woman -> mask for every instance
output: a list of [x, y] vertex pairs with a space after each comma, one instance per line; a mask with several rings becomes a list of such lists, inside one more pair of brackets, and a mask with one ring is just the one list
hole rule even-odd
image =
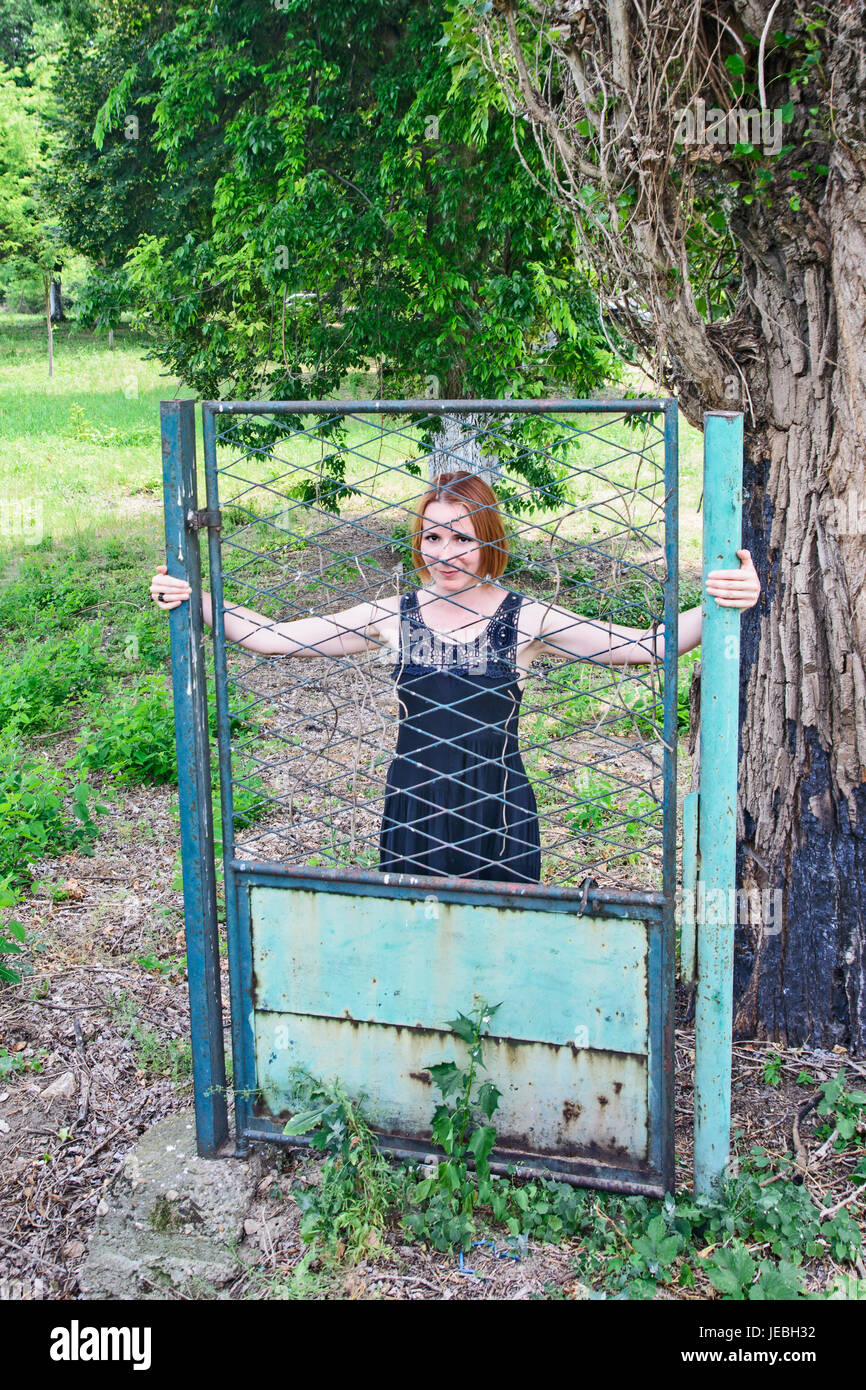
[[[495, 493], [475, 474], [460, 472], [441, 475], [420, 500], [410, 532], [413, 562], [425, 588], [361, 603], [336, 614], [277, 623], [241, 606], [224, 615], [226, 637], [255, 652], [291, 656], [348, 655], [384, 645], [397, 653], [394, 669], [401, 715], [395, 756], [388, 773], [380, 842], [380, 867], [382, 871], [525, 882], [540, 882], [540, 847], [536, 801], [518, 750], [517, 727], [522, 690], [531, 664], [541, 654], [626, 665], [664, 658], [664, 626], [655, 633], [594, 621], [558, 606], [519, 596], [496, 582], [505, 569], [509, 550]], [[710, 572], [705, 589], [720, 605], [747, 609], [756, 603], [761, 587], [748, 551], [740, 550], [740, 570]], [[157, 606], [169, 611], [190, 597], [189, 585], [160, 566], [150, 585]], [[683, 654], [701, 643], [701, 610], [699, 605], [678, 617], [678, 651]], [[203, 621], [212, 625], [211, 596], [203, 592]]]

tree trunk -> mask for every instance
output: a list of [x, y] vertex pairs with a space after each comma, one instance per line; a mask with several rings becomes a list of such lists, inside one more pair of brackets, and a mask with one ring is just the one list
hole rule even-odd
[[51, 283], [50, 277], [45, 280], [45, 306], [47, 323], [48, 341], [48, 372], [49, 378], [53, 378], [53, 330], [51, 308]]
[[437, 446], [430, 456], [429, 474], [431, 482], [443, 472], [465, 471], [477, 474], [488, 484], [492, 484], [498, 464], [485, 455], [480, 445], [478, 435], [489, 423], [483, 416], [473, 415], [452, 416], [443, 417], [443, 430], [437, 438]]
[[[477, 474], [490, 485], [495, 485], [494, 480], [499, 470], [498, 462], [485, 454], [479, 438], [490, 426], [491, 420], [483, 415], [462, 415], [443, 416], [443, 428], [437, 439], [437, 447], [430, 453], [429, 476], [431, 482], [443, 472], [465, 471]], [[462, 387], [462, 374], [458, 371], [451, 371], [439, 395], [444, 399], [460, 399]]]
[[[678, 398], [681, 412], [698, 428], [707, 409], [743, 409], [746, 439], [744, 537], [762, 580], [761, 602], [741, 618], [741, 737], [734, 1026], [740, 1034], [866, 1050], [864, 939], [866, 888], [866, 517], [863, 448], [866, 431], [866, 44], [863, 1], [823, 8], [819, 42], [811, 12], [789, 0], [736, 0], [714, 7], [675, 4], [648, 9], [619, 0], [558, 4], [528, 0], [517, 23], [518, 0], [500, 0], [480, 19], [482, 62], [496, 75], [512, 109], [528, 121], [552, 177], [552, 196], [573, 214], [604, 295], [616, 298], [629, 335]], [[737, 153], [743, 134], [720, 149], [705, 131], [693, 150], [675, 134], [683, 111], [720, 103], [733, 115], [739, 100], [728, 89], [735, 49], [746, 91], [790, 108], [786, 153], [765, 150], [763, 168]], [[718, 278], [728, 290], [740, 280], [735, 309], [711, 321], [705, 289]], [[723, 219], [731, 244], [717, 249], [706, 231], [709, 206]], [[741, 34], [764, 35], [756, 56]], [[708, 276], [701, 254], [719, 256]]]
[[59, 277], [55, 279], [52, 275], [49, 288], [50, 304], [50, 313], [53, 321], [61, 322], [65, 321], [62, 298], [62, 285]]
[[785, 246], [777, 228], [769, 228], [766, 255], [753, 257], [746, 281], [768, 352], [749, 383], [754, 398], [766, 404], [767, 416], [746, 436], [744, 541], [762, 578], [762, 600], [742, 620], [740, 813], [737, 876], [744, 890], [760, 889], [765, 905], [780, 890], [784, 909], [750, 925], [738, 918], [735, 969], [735, 1028], [740, 1036], [769, 1036], [792, 1044], [843, 1045], [860, 1054], [866, 1047], [866, 980], [864, 976], [864, 922], [866, 899], [866, 687], [863, 657], [866, 632], [866, 509], [861, 505], [866, 379], [866, 182], [863, 164], [837, 146], [823, 209], [823, 236]]

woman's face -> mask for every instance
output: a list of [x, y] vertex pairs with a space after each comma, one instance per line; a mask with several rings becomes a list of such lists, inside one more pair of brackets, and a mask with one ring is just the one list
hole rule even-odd
[[433, 585], [441, 594], [455, 592], [474, 582], [483, 569], [484, 547], [480, 544], [466, 508], [460, 503], [434, 499], [426, 507], [423, 519], [423, 528], [418, 539], [418, 548]]

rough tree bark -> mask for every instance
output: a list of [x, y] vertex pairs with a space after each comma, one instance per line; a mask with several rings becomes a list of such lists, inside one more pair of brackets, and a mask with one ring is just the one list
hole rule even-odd
[[[650, 307], [651, 331], [636, 313], [629, 328], [689, 420], [700, 428], [706, 409], [744, 409], [746, 431], [744, 543], [763, 581], [760, 604], [742, 618], [740, 803], [738, 830], [738, 887], [782, 894], [782, 913], [736, 924], [735, 1030], [740, 1035], [866, 1051], [866, 675], [866, 501], [861, 499], [866, 479], [866, 24], [862, 0], [846, 0], [831, 9], [782, 3], [608, 0], [497, 0], [493, 12], [478, 21], [479, 53], [544, 151], [555, 198], [572, 211], [603, 291]], [[756, 166], [731, 149], [684, 151], [675, 144], [676, 111], [699, 96], [731, 110], [730, 75], [740, 62], [772, 107], [793, 102], [787, 152], [770, 164], [771, 192], [746, 200], [730, 195], [730, 179], [754, 179]], [[713, 274], [696, 254], [709, 209], [722, 210], [734, 237], [719, 252], [734, 261], [718, 278], [728, 296], [728, 312], [713, 316], [700, 302], [695, 283], [709, 302]], [[801, 62], [813, 38], [818, 34], [818, 61]]]
[[832, 152], [826, 194], [809, 235], [786, 236], [783, 227], [768, 226], [767, 244], [746, 257], [745, 284], [755, 323], [767, 348], [747, 376], [759, 418], [749, 434], [745, 474], [744, 544], [750, 549], [765, 586], [760, 609], [744, 616], [742, 634], [740, 803], [738, 869], [744, 887], [784, 891], [782, 931], [774, 933], [740, 924], [735, 967], [735, 1025], [742, 1036], [761, 1033], [799, 1043], [866, 1046], [866, 980], [864, 976], [864, 905], [866, 901], [866, 690], [863, 656], [866, 633], [866, 554], [857, 521], [862, 493], [866, 359], [866, 167], [862, 156], [838, 144]]
[[[490, 422], [482, 415], [446, 415], [442, 421], [442, 429], [437, 438], [435, 449], [431, 452], [429, 464], [429, 478], [432, 482], [443, 472], [466, 471], [477, 474], [488, 484], [492, 483], [498, 468], [496, 460], [489, 457], [483, 450], [483, 435]], [[463, 392], [464, 373], [460, 365], [449, 372], [445, 381], [440, 384], [440, 399], [461, 399]]]

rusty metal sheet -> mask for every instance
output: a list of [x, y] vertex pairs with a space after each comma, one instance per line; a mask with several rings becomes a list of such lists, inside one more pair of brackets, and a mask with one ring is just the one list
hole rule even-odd
[[647, 924], [639, 920], [590, 917], [446, 902], [417, 897], [377, 897], [253, 886], [250, 891], [255, 1005], [257, 1009], [439, 1029], [460, 1010], [468, 1013], [475, 995], [502, 1006], [496, 1016], [496, 1033], [513, 1038], [632, 1054], [647, 1053]]
[[254, 1010], [252, 1015], [259, 1117], [287, 1118], [295, 1108], [292, 1073], [297, 1067], [322, 1080], [339, 1078], [352, 1096], [365, 1095], [365, 1112], [379, 1133], [413, 1141], [430, 1140], [433, 1111], [440, 1100], [426, 1068], [441, 1060], [465, 1061], [466, 1047], [446, 1026], [458, 1011], [469, 1012], [478, 996], [501, 1006], [495, 1017], [495, 1034], [485, 1040], [486, 1073], [503, 1094], [494, 1121], [500, 1138], [496, 1152], [581, 1158], [632, 1170], [647, 1166], [649, 1122], [648, 925], [639, 919], [591, 917], [434, 900], [411, 895], [361, 896], [252, 884], [248, 893]]
[[[486, 1040], [484, 1055], [488, 1074], [503, 1094], [493, 1120], [499, 1137], [498, 1150], [511, 1149], [543, 1155], [584, 1156], [628, 1165], [644, 1162], [647, 1154], [647, 1070], [645, 1057], [500, 1037]], [[352, 1096], [365, 1092], [364, 1110], [373, 1126], [387, 1134], [430, 1140], [432, 1114], [440, 1099], [425, 1068], [439, 1061], [466, 1061], [466, 1046], [447, 1030], [353, 1022], [348, 1020], [256, 1011], [255, 1028], [258, 1080], [267, 1112], [287, 1119], [293, 1110], [291, 1068], [301, 1066], [320, 1079], [340, 1079]]]

